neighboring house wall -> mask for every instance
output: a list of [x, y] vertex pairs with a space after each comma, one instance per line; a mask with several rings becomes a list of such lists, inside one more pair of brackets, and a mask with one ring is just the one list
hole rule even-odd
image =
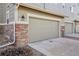
[[51, 11], [60, 12], [61, 13], [63, 11], [62, 4], [52, 3], [45, 3], [45, 8]]
[[15, 19], [15, 9], [16, 5], [13, 3], [0, 3], [0, 23], [7, 23], [7, 20], [9, 22], [13, 22]]
[[11, 3], [8, 4], [7, 2], [6, 7], [6, 21], [9, 23], [14, 22], [15, 18], [15, 11], [16, 5], [13, 3], [9, 4]]
[[[54, 10], [58, 12], [62, 12], [66, 15], [69, 16], [68, 20], [66, 21], [71, 21], [72, 22], [74, 20], [79, 18], [78, 16], [79, 14], [79, 9], [78, 11], [79, 7], [79, 4], [77, 3], [31, 3], [31, 5], [44, 8], [52, 11], [53, 10], [54, 12]], [[73, 6], [73, 13], [71, 10]]]
[[[30, 3], [30, 5], [42, 8], [44, 8], [44, 3]], [[29, 4], [29, 3], [28, 2], [28, 4]]]
[[4, 3], [0, 3], [0, 23], [6, 23], [6, 4]]
[[[78, 11], [79, 7], [79, 4], [75, 3], [69, 3], [61, 4], [63, 3], [56, 4], [50, 3], [52, 4], [48, 3], [48, 5], [46, 2], [45, 7], [46, 9], [50, 9], [52, 11], [53, 10], [61, 12], [66, 15], [69, 16], [64, 18], [64, 22], [66, 22], [66, 21], [71, 23], [72, 21], [73, 25], [73, 30], [70, 26], [71, 30], [70, 32], [73, 31], [74, 32], [75, 25], [74, 27], [75, 23], [74, 22], [73, 24], [74, 20], [79, 20], [79, 9]], [[68, 28], [67, 27], [67, 26], [64, 27]], [[65, 25], [65, 23], [63, 24]]]

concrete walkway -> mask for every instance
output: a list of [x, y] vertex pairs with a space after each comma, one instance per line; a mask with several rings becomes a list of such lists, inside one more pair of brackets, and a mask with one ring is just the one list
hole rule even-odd
[[59, 38], [55, 39], [51, 39], [37, 42], [33, 43], [31, 43], [28, 45], [35, 49], [44, 54], [44, 55], [53, 56], [79, 56], [79, 40], [75, 40], [66, 38]]

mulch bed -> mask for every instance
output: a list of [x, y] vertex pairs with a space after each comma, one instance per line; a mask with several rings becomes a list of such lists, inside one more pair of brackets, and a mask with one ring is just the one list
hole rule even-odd
[[12, 48], [13, 47], [3, 50], [4, 51], [0, 51], [0, 56], [45, 56], [43, 54], [28, 46], [26, 47], [20, 47], [16, 48], [14, 47]]
[[1, 35], [0, 33], [0, 46], [7, 44], [12, 42], [8, 37], [7, 35]]
[[19, 47], [17, 48], [9, 48], [0, 52], [0, 56], [28, 56], [33, 54], [31, 48], [26, 47], [28, 48], [23, 47]]

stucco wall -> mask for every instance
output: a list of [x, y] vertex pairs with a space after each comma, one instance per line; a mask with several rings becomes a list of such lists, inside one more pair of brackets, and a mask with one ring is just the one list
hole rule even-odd
[[[30, 3], [30, 4], [37, 7], [44, 8], [44, 3]], [[29, 3], [28, 3], [28, 4], [29, 4]]]
[[6, 7], [6, 22], [8, 19], [8, 22], [14, 22], [15, 18], [15, 9], [16, 5], [14, 3], [10, 3], [8, 4], [7, 2]]
[[6, 23], [6, 4], [4, 3], [0, 3], [0, 23]]

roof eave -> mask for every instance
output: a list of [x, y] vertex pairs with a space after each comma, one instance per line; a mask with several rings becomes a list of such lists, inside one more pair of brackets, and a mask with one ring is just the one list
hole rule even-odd
[[52, 11], [45, 9], [34, 6], [31, 5], [27, 3], [26, 4], [24, 3], [19, 3], [19, 7], [21, 5], [22, 6], [30, 8], [36, 10], [43, 12], [50, 14], [57, 16], [61, 18], [67, 17], [69, 17], [61, 13], [54, 11]]

